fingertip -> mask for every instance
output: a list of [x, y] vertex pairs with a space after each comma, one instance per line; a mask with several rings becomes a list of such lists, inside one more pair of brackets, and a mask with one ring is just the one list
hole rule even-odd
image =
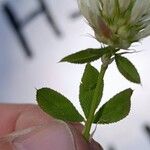
[[82, 126], [81, 126], [77, 124], [76, 124], [74, 128], [74, 124], [72, 125], [73, 124], [69, 124], [69, 126], [71, 130], [74, 137], [74, 139], [76, 150], [90, 150], [89, 144], [84, 138], [82, 135], [80, 130], [82, 129]]
[[93, 140], [91, 140], [90, 145], [90, 150], [103, 150], [102, 146], [97, 142]]

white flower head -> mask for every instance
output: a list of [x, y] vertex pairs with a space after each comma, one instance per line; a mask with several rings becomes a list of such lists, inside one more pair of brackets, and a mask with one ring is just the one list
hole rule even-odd
[[84, 17], [86, 18], [90, 25], [93, 29], [95, 33], [95, 36], [98, 41], [103, 43], [117, 48], [128, 49], [132, 43], [137, 42], [141, 39], [150, 35], [150, 0], [78, 0], [78, 4], [81, 12]]

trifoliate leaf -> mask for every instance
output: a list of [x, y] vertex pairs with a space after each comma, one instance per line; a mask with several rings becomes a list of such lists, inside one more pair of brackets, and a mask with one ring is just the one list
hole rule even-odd
[[134, 83], [140, 84], [141, 83], [140, 76], [137, 70], [133, 64], [126, 58], [119, 55], [115, 55], [115, 59], [118, 69], [123, 76], [128, 80]]
[[102, 56], [110, 51], [110, 48], [108, 47], [104, 47], [106, 48], [93, 49], [91, 48], [84, 50], [78, 52], [70, 55], [62, 59], [60, 62], [67, 62], [80, 64], [87, 63], [94, 61], [102, 57]]
[[132, 89], [127, 89], [123, 91], [116, 95], [103, 105], [98, 112], [97, 112], [95, 116], [94, 123], [105, 124], [107, 124], [117, 122], [121, 120], [126, 117], [129, 113], [130, 110], [131, 100], [130, 101], [133, 91]]
[[[80, 93], [79, 95], [80, 103], [86, 117], [87, 118], [88, 118], [91, 107], [91, 105], [93, 98], [94, 93], [97, 83], [99, 73], [94, 67], [89, 64], [87, 64], [85, 68], [85, 70], [81, 81], [80, 88]], [[103, 83], [101, 83], [100, 91], [99, 92], [100, 96], [102, 95], [103, 87]], [[95, 107], [97, 107], [98, 106], [100, 101], [98, 101]]]
[[44, 111], [50, 115], [58, 119], [64, 120], [65, 121], [80, 122], [84, 120], [83, 118], [78, 112], [70, 101], [65, 97], [59, 93], [51, 89], [47, 88], [44, 88], [37, 90], [37, 94], [36, 96], [38, 104], [43, 110]]

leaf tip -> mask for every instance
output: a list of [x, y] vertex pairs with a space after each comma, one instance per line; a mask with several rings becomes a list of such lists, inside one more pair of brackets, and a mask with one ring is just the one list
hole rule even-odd
[[127, 92], [131, 95], [133, 94], [134, 90], [130, 88], [126, 89], [126, 91]]
[[38, 90], [35, 86], [35, 90], [38, 91]]
[[63, 58], [59, 61], [57, 62], [60, 63], [65, 62], [65, 58]]

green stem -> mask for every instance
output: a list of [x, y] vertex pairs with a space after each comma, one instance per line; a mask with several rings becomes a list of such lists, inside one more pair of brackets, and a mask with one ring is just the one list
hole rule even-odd
[[88, 139], [89, 141], [90, 135], [90, 130], [93, 122], [94, 116], [98, 101], [102, 98], [102, 94], [100, 94], [100, 90], [101, 86], [103, 83], [103, 79], [106, 71], [108, 67], [108, 63], [109, 65], [108, 61], [106, 62], [101, 65], [101, 69], [99, 74], [96, 88], [94, 92], [93, 98], [90, 111], [89, 115], [85, 124], [85, 127], [83, 131], [83, 135], [87, 141]]

